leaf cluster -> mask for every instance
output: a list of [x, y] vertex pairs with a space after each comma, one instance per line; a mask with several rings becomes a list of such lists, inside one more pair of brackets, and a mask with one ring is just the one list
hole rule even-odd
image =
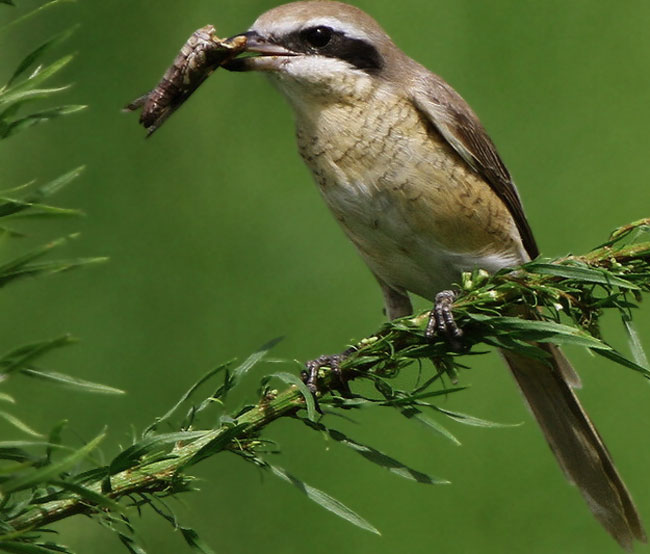
[[[29, 466], [17, 482], [0, 483], [0, 490], [5, 495], [3, 509], [14, 509], [4, 536], [29, 541], [32, 529], [81, 512], [112, 528], [130, 552], [145, 552], [135, 539], [127, 512], [148, 506], [178, 529], [190, 547], [200, 552], [212, 552], [192, 529], [179, 524], [164, 498], [192, 489], [191, 467], [220, 452], [230, 452], [291, 485], [320, 506], [367, 531], [378, 533], [378, 529], [349, 507], [269, 461], [278, 446], [264, 434], [269, 424], [280, 417], [289, 417], [395, 475], [427, 485], [447, 484], [447, 480], [424, 473], [330, 426], [333, 414], [346, 418], [357, 409], [390, 408], [458, 445], [459, 441], [442, 420], [487, 428], [502, 425], [442, 407], [437, 400], [465, 388], [454, 384], [468, 357], [483, 354], [487, 345], [516, 351], [524, 355], [543, 359], [545, 352], [537, 343], [573, 344], [585, 347], [650, 378], [639, 341], [629, 334], [634, 359], [629, 359], [602, 339], [597, 323], [606, 310], [619, 312], [626, 329], [631, 329], [631, 317], [644, 292], [650, 291], [650, 242], [646, 240], [650, 220], [643, 220], [616, 231], [608, 241], [588, 254], [547, 261], [537, 261], [490, 277], [480, 272], [465, 275], [454, 310], [465, 332], [464, 352], [457, 352], [443, 339], [428, 340], [423, 336], [429, 312], [385, 324], [378, 332], [356, 343], [339, 370], [347, 381], [365, 381], [370, 387], [357, 387], [365, 393], [342, 390], [340, 373], [324, 366], [319, 375], [320, 391], [314, 397], [294, 371], [278, 371], [262, 378], [257, 403], [230, 408], [228, 395], [261, 361], [296, 368], [295, 362], [269, 359], [268, 352], [278, 340], [266, 344], [239, 365], [223, 364], [205, 374], [164, 414], [155, 420], [135, 441], [107, 463], [93, 462], [92, 469], [70, 471], [69, 462], [79, 462], [79, 449], [41, 467]], [[417, 383], [407, 391], [395, 386], [395, 377], [414, 366], [418, 368]], [[193, 398], [217, 379], [208, 397]], [[427, 359], [434, 361], [432, 370], [424, 368]]]

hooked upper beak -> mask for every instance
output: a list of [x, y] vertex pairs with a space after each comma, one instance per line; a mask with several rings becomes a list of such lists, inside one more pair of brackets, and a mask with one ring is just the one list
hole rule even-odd
[[246, 45], [243, 53], [257, 54], [257, 55], [240, 58], [236, 58], [223, 65], [225, 69], [233, 71], [248, 71], [252, 70], [271, 71], [275, 71], [279, 69], [287, 57], [298, 55], [298, 54], [264, 37], [255, 31], [249, 31], [226, 39], [231, 40], [237, 37], [246, 37]]

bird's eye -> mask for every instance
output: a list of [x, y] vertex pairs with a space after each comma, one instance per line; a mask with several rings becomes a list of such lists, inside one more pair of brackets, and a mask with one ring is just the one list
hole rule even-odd
[[310, 28], [303, 30], [301, 36], [310, 46], [317, 48], [321, 48], [327, 45], [331, 40], [333, 33], [332, 29], [326, 26], [319, 26]]

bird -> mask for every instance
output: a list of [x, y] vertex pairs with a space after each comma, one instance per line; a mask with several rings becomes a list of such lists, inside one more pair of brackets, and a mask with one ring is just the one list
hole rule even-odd
[[[298, 151], [309, 169], [326, 204], [371, 271], [382, 290], [387, 317], [393, 319], [413, 314], [410, 293], [435, 302], [437, 316], [432, 326], [460, 336], [449, 316], [453, 284], [460, 281], [462, 273], [480, 268], [490, 273], [520, 265], [540, 255], [514, 181], [477, 115], [448, 83], [406, 55], [371, 16], [354, 6], [332, 0], [309, 0], [280, 5], [262, 14], [245, 33], [248, 56], [230, 61], [223, 67], [233, 71], [257, 71], [265, 73], [290, 104], [295, 118]], [[633, 501], [601, 437], [573, 391], [581, 381], [565, 355], [555, 345], [537, 345], [546, 350], [549, 360], [534, 359], [506, 351], [502, 354], [567, 479], [578, 487], [593, 515], [622, 547], [631, 551], [635, 540], [647, 542], [646, 533]], [[535, 317], [533, 308], [524, 316]]]

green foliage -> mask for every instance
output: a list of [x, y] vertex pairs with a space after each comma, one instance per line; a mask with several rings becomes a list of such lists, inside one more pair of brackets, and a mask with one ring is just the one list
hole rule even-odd
[[48, 51], [69, 37], [73, 30], [71, 29], [54, 37], [40, 45], [26, 56], [19, 64], [6, 84], [0, 88], [0, 139], [4, 139], [14, 135], [37, 124], [56, 118], [68, 115], [85, 109], [84, 105], [63, 105], [31, 112], [20, 116], [19, 111], [31, 102], [38, 99], [48, 99], [54, 95], [66, 90], [68, 86], [44, 88], [41, 86], [72, 61], [73, 56], [67, 55], [47, 65], [37, 64]]
[[[65, 422], [56, 423], [47, 438], [8, 411], [0, 410], [0, 417], [29, 438], [24, 440], [0, 442], [0, 531], [3, 535], [0, 550], [8, 552], [71, 552], [65, 547], [33, 536], [17, 539], [7, 522], [30, 505], [37, 506], [53, 494], [54, 489], [65, 491], [103, 508], [118, 512], [123, 507], [102, 495], [88, 489], [80, 483], [65, 478], [69, 471], [95, 450], [104, 433], [77, 449], [60, 445]], [[72, 56], [65, 56], [51, 63], [42, 63], [44, 56], [71, 35], [71, 30], [51, 38], [23, 58], [4, 86], [0, 87], [0, 139], [9, 138], [39, 123], [81, 111], [85, 106], [65, 105], [27, 110], [35, 100], [45, 100], [69, 88], [65, 86], [43, 88], [44, 83], [53, 77], [72, 60]], [[80, 211], [51, 205], [45, 202], [78, 177], [84, 168], [77, 168], [40, 186], [33, 182], [8, 189], [6, 183], [0, 183], [6, 189], [0, 191], [0, 236], [9, 239], [21, 239], [26, 235], [13, 226], [39, 219], [78, 216]], [[57, 338], [38, 341], [12, 349], [0, 357], [0, 384], [14, 376], [26, 376], [52, 384], [92, 393], [121, 394], [120, 390], [60, 373], [36, 365], [49, 352], [75, 342], [68, 334]], [[0, 288], [23, 278], [50, 275], [100, 262], [104, 258], [49, 259], [50, 254], [77, 236], [69, 235], [30, 249], [12, 258], [0, 259]], [[24, 21], [57, 2], [49, 2], [6, 25], [3, 30], [17, 22]], [[7, 394], [0, 393], [0, 402], [13, 405], [16, 401]], [[9, 0], [2, 0], [3, 4], [15, 5]]]
[[[631, 326], [631, 315], [643, 292], [650, 292], [650, 241], [643, 241], [650, 220], [643, 220], [615, 232], [608, 243], [583, 256], [534, 263], [490, 277], [480, 272], [465, 275], [454, 310], [465, 331], [464, 352], [457, 352], [442, 338], [429, 341], [423, 336], [429, 312], [385, 324], [376, 334], [359, 341], [354, 352], [340, 365], [345, 380], [366, 380], [376, 393], [340, 392], [340, 375], [324, 367], [319, 376], [320, 389], [315, 398], [292, 372], [281, 371], [262, 378], [258, 403], [229, 408], [227, 395], [254, 366], [266, 360], [275, 340], [263, 346], [232, 370], [228, 362], [203, 375], [166, 413], [145, 429], [141, 437], [104, 465], [90, 460], [89, 455], [102, 436], [57, 460], [53, 449], [63, 450], [60, 446], [60, 427], [50, 434], [49, 440], [0, 445], [0, 456], [17, 464], [12, 475], [0, 474], [0, 520], [5, 523], [0, 539], [15, 545], [41, 546], [39, 534], [31, 531], [34, 527], [45, 528], [55, 520], [83, 513], [112, 529], [129, 552], [145, 552], [134, 537], [129, 508], [150, 507], [179, 530], [189, 546], [197, 552], [211, 552], [192, 529], [180, 525], [163, 498], [192, 490], [191, 466], [220, 452], [231, 452], [293, 486], [323, 508], [362, 529], [376, 534], [380, 531], [352, 509], [267, 460], [272, 442], [262, 435], [268, 423], [288, 416], [400, 477], [429, 485], [448, 484], [444, 479], [428, 475], [327, 425], [331, 416], [366, 408], [390, 408], [458, 444], [458, 440], [438, 419], [442, 417], [457, 423], [488, 428], [503, 425], [441, 407], [436, 401], [465, 389], [453, 383], [464, 366], [461, 359], [485, 353], [484, 345], [493, 345], [538, 358], [545, 354], [531, 342], [572, 343], [599, 352], [649, 378], [648, 368], [623, 356], [601, 338], [597, 322], [607, 307], [620, 312], [627, 329]], [[418, 382], [409, 391], [396, 388], [393, 380], [404, 370], [428, 358], [434, 361], [434, 370], [428, 377], [420, 366]], [[200, 391], [218, 377], [221, 381], [206, 398], [195, 400]], [[503, 314], [529, 313], [532, 305], [539, 320], [530, 320]], [[46, 448], [46, 457], [28, 453], [28, 446]], [[638, 337], [633, 342], [638, 359], [644, 358]], [[286, 384], [281, 391], [271, 386], [275, 380]], [[82, 469], [81, 460], [92, 463], [91, 469]], [[272, 360], [292, 368], [295, 362]], [[448, 376], [453, 384], [444, 384]]]

